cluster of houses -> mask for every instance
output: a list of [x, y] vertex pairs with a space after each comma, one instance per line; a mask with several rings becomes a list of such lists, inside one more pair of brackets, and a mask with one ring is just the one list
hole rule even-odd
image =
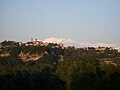
[[[86, 51], [87, 50], [93, 49], [91, 50], [102, 51], [103, 51], [107, 49], [112, 50], [117, 50], [117, 51], [119, 50], [112, 47], [109, 47], [99, 46], [97, 47], [86, 47], [82, 48]], [[77, 51], [77, 48], [76, 49]]]
[[[48, 46], [50, 44], [47, 42], [43, 43], [43, 42], [36, 39], [34, 41], [32, 38], [30, 42], [22, 43], [24, 42], [19, 42], [19, 45], [22, 46]], [[64, 45], [62, 44], [53, 44], [55, 45], [51, 48], [60, 48], [64, 49]]]
[[19, 42], [19, 45], [22, 46], [47, 46], [48, 45], [47, 41], [46, 43], [41, 42], [43, 41], [38, 41], [36, 38], [34, 41], [32, 38], [30, 42], [22, 43], [24, 42]]

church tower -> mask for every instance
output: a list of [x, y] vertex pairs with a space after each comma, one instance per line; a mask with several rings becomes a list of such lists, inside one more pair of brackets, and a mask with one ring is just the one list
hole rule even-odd
[[31, 42], [33, 42], [33, 38], [31, 38]]

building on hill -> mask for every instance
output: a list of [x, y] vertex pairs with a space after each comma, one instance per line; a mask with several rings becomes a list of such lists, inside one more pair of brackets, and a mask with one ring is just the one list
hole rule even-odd
[[36, 46], [38, 45], [34, 42], [28, 42], [24, 45], [27, 46]]
[[120, 48], [116, 48], [116, 49], [120, 54]]
[[50, 43], [46, 42], [45, 41], [44, 46], [48, 46], [49, 44]]
[[107, 48], [105, 47], [100, 47], [100, 46], [95, 49], [97, 50], [101, 50], [99, 51], [104, 50]]
[[43, 42], [41, 41], [33, 41], [33, 46], [44, 46]]
[[[26, 41], [25, 46], [44, 46], [43, 42], [42, 41], [38, 41], [36, 38], [34, 41], [32, 37], [30, 42], [27, 42]], [[23, 45], [24, 45], [24, 44], [20, 42], [19, 44], [20, 46]]]
[[59, 44], [59, 47], [63, 49], [64, 49], [64, 45], [63, 44]]
[[118, 52], [120, 52], [120, 48], [119, 47]]

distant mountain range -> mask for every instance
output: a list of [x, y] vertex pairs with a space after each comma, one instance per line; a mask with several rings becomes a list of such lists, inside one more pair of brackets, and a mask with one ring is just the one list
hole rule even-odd
[[93, 43], [81, 42], [70, 39], [60, 38], [49, 37], [51, 38], [48, 38], [44, 40], [43, 41], [43, 42], [54, 43], [61, 44], [65, 44], [63, 45], [67, 47], [68, 46], [73, 46], [78, 48], [87, 47], [96, 47], [100, 46], [109, 47], [116, 47], [116, 44], [112, 44], [100, 43]]

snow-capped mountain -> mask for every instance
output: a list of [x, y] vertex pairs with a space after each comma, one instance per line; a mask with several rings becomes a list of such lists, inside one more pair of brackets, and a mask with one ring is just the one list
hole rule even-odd
[[116, 46], [116, 44], [112, 44], [98, 43], [89, 43], [76, 41], [71, 39], [59, 38], [49, 37], [51, 38], [48, 38], [44, 40], [43, 41], [43, 42], [54, 43], [60, 44], [64, 44], [65, 47], [69, 46], [73, 46], [78, 48], [83, 47], [94, 47], [103, 46], [108, 47], [112, 47]]

